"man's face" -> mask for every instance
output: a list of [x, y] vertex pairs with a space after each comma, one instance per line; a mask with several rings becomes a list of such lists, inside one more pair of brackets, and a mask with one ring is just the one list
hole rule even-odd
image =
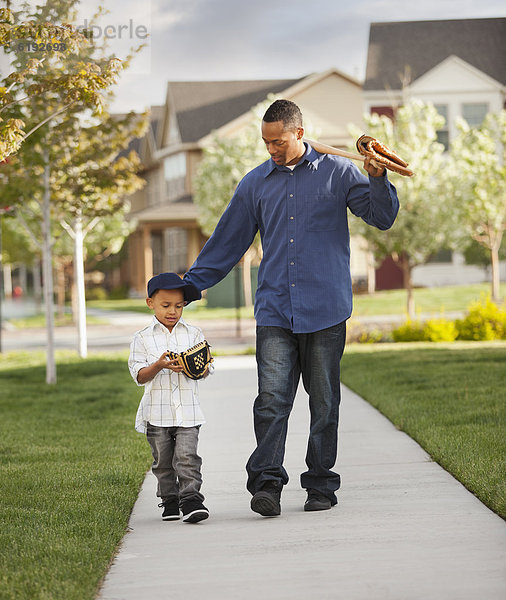
[[268, 122], [262, 121], [262, 138], [273, 161], [278, 165], [296, 165], [306, 150], [302, 140], [304, 131], [302, 127], [294, 130], [285, 130], [284, 125], [282, 121]]
[[168, 290], [158, 290], [153, 297], [148, 297], [146, 300], [148, 307], [153, 310], [157, 320], [171, 331], [179, 320], [182, 314], [184, 306], [184, 297], [182, 289], [172, 289]]

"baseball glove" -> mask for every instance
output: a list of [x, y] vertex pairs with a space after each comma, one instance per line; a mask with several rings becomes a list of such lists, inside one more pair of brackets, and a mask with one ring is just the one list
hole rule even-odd
[[195, 380], [202, 378], [206, 374], [208, 366], [213, 360], [208, 342], [205, 340], [185, 351], [178, 353], [168, 351], [168, 356], [166, 357], [170, 360], [177, 360], [183, 369], [183, 373], [188, 377]]
[[382, 143], [378, 140], [368, 135], [362, 135], [356, 142], [357, 149], [361, 155], [371, 158], [377, 165], [381, 165], [390, 170], [399, 174], [410, 177], [414, 175], [414, 172], [407, 168], [408, 164], [395, 153], [389, 149]]

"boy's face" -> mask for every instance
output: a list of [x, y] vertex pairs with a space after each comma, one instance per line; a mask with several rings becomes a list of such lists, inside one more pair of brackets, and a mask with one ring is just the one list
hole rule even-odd
[[157, 320], [171, 331], [179, 320], [182, 314], [184, 306], [184, 297], [182, 289], [170, 289], [168, 290], [157, 290], [153, 296], [146, 299], [147, 306], [153, 310]]

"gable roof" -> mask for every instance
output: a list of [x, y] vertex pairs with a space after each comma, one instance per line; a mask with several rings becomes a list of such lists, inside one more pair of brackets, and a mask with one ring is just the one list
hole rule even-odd
[[410, 83], [415, 80], [451, 55], [455, 55], [506, 86], [506, 18], [486, 18], [478, 19], [397, 22], [372, 23], [370, 27], [369, 46], [364, 90], [401, 89], [402, 85], [401, 79], [408, 66], [410, 70]]
[[262, 101], [271, 93], [280, 93], [304, 78], [298, 79], [243, 81], [168, 82], [168, 95], [176, 114], [182, 143], [195, 142], [211, 132], [248, 111], [256, 104]]

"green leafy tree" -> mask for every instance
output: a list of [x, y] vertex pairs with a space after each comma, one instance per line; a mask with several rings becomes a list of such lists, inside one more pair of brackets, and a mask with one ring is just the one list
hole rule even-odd
[[[57, 24], [75, 17], [76, 0], [58, 0], [36, 8], [37, 13], [33, 17], [31, 7], [26, 2], [19, 11], [14, 12], [7, 8], [0, 9], [0, 44], [4, 53], [16, 56], [12, 72], [0, 79], [0, 161], [17, 151], [25, 139], [50, 120], [76, 104], [82, 109], [86, 107], [100, 113], [104, 106], [104, 91], [117, 81], [117, 77], [122, 65], [119, 59], [111, 57], [100, 64], [92, 61], [69, 61], [68, 57], [92, 47], [89, 39], [69, 23]], [[60, 102], [45, 113], [39, 121], [28, 122], [20, 109], [26, 102], [35, 99], [45, 99], [50, 95], [57, 95]], [[33, 45], [45, 48], [51, 54], [33, 59], [26, 50]], [[44, 69], [48, 62], [58, 65], [56, 69]]]
[[492, 297], [497, 302], [500, 298], [500, 279], [499, 268], [500, 250], [506, 223], [506, 110], [495, 114], [489, 113], [480, 127], [471, 127], [461, 118], [457, 123], [459, 134], [452, 143], [450, 149], [452, 177], [448, 181], [448, 190], [456, 199], [456, 212], [460, 229], [467, 241], [470, 236], [488, 252], [492, 271], [491, 286]]
[[[386, 116], [364, 115], [368, 134], [379, 139], [405, 159], [416, 176], [409, 178], [389, 173], [389, 177], [397, 190], [400, 203], [400, 211], [392, 228], [386, 232], [369, 227], [360, 220], [352, 220], [352, 231], [361, 235], [366, 239], [378, 262], [390, 256], [402, 270], [404, 287], [407, 291], [407, 313], [412, 319], [415, 315], [412, 272], [415, 266], [425, 263], [429, 257], [446, 245], [451, 243], [455, 222], [452, 206], [452, 197], [442, 193], [442, 180], [446, 175], [444, 149], [437, 141], [437, 132], [444, 124], [444, 120], [432, 105], [416, 101], [412, 101], [398, 109], [394, 122]], [[350, 130], [356, 138], [362, 131], [352, 125]]]
[[[15, 57], [12, 63], [15, 75], [23, 72], [22, 87], [27, 92], [22, 98], [19, 88], [13, 102], [4, 103], [4, 108], [15, 113], [27, 126], [30, 135], [16, 155], [11, 155], [3, 171], [8, 183], [1, 191], [3, 197], [16, 205], [16, 214], [42, 248], [44, 289], [48, 338], [47, 383], [56, 383], [56, 369], [54, 364], [52, 258], [55, 241], [62, 226], [78, 238], [73, 251], [80, 254], [75, 262], [82, 265], [84, 232], [93, 220], [120, 211], [118, 195], [128, 193], [141, 183], [135, 175], [139, 160], [134, 154], [116, 159], [119, 149], [126, 146], [131, 139], [142, 132], [147, 122], [131, 114], [121, 119], [114, 119], [104, 110], [111, 95], [108, 90], [116, 81], [118, 60], [104, 55], [104, 48], [98, 48], [85, 39], [85, 43], [76, 46], [73, 52], [48, 53], [33, 69], [26, 71], [26, 55], [14, 44], [10, 44]], [[32, 20], [34, 24], [67, 23], [75, 16], [74, 2], [69, 0], [55, 0], [36, 8]], [[80, 333], [84, 325], [80, 319]]]

